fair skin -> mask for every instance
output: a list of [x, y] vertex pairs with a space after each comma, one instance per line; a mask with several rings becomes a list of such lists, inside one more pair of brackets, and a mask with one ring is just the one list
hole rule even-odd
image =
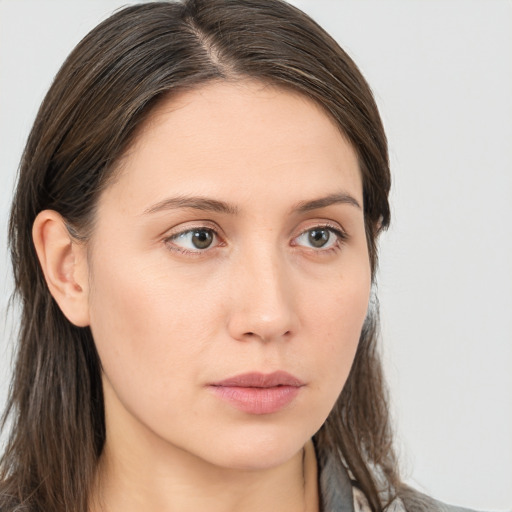
[[[70, 321], [77, 325], [90, 326], [103, 367], [107, 437], [93, 500], [109, 511], [168, 511], [259, 512], [268, 510], [317, 512], [316, 460], [311, 439], [325, 421], [348, 376], [367, 309], [371, 278], [364, 226], [362, 184], [355, 151], [321, 108], [301, 95], [248, 80], [238, 83], [213, 83], [174, 96], [159, 105], [120, 164], [117, 177], [100, 196], [91, 239], [84, 245], [71, 240], [58, 213], [47, 210], [40, 213], [34, 225], [34, 240], [51, 292]], [[261, 391], [246, 384], [218, 385], [248, 372], [262, 376]], [[294, 381], [277, 386], [263, 380], [278, 370]]]

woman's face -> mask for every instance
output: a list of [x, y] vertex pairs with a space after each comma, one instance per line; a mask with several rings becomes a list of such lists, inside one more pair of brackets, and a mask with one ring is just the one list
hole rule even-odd
[[88, 249], [90, 286], [88, 301], [90, 324], [104, 371], [105, 404], [108, 432], [131, 438], [160, 453], [177, 450], [218, 466], [233, 468], [262, 468], [275, 466], [293, 457], [319, 429], [332, 408], [348, 376], [367, 309], [371, 279], [364, 227], [362, 185], [356, 154], [328, 116], [308, 98], [289, 91], [248, 81], [239, 83], [213, 83], [168, 99], [155, 110], [122, 162], [118, 178], [100, 196], [94, 232]]

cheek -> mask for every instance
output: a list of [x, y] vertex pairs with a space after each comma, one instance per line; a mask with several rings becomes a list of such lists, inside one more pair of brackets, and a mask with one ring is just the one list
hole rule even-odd
[[309, 313], [302, 315], [308, 322], [311, 339], [316, 341], [310, 347], [310, 358], [315, 362], [314, 366], [321, 378], [317, 380], [319, 396], [325, 397], [328, 407], [332, 407], [343, 387], [350, 371], [358, 345], [363, 324], [367, 313], [371, 284], [370, 271], [362, 267], [335, 278], [321, 291], [309, 297], [308, 304]]
[[[170, 389], [177, 390], [184, 387], [184, 380], [196, 378], [194, 361], [198, 360], [205, 349], [207, 339], [211, 339], [213, 326], [204, 320], [206, 313], [201, 305], [208, 290], [187, 286], [186, 278], [181, 281], [175, 274], [172, 278], [159, 270], [159, 265], [144, 266], [129, 259], [120, 257], [112, 260], [98, 258], [93, 269], [93, 284], [90, 296], [91, 329], [105, 375], [116, 390], [121, 400], [127, 404], [133, 402], [137, 408], [140, 402], [160, 403], [162, 395], [168, 394]], [[208, 318], [215, 317], [217, 313], [213, 310], [218, 305], [211, 303]]]

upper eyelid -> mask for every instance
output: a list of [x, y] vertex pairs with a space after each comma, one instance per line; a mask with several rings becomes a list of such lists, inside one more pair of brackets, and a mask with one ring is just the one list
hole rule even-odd
[[171, 228], [166, 229], [161, 235], [166, 239], [168, 239], [191, 231], [204, 229], [212, 231], [216, 234], [223, 233], [223, 231], [217, 223], [211, 221], [205, 220], [193, 220], [195, 221], [184, 222], [177, 225]]
[[305, 228], [301, 228], [297, 235], [294, 238], [298, 237], [306, 232], [316, 228], [316, 229], [321, 228], [328, 229], [335, 232], [339, 234], [344, 238], [348, 238], [348, 231], [338, 222], [325, 220], [323, 221], [316, 221], [309, 226]]
[[178, 231], [167, 236], [165, 237], [168, 239], [174, 239], [186, 234], [189, 233], [196, 231], [210, 231], [214, 233], [214, 234], [218, 236], [218, 234], [216, 230], [212, 228], [204, 226], [199, 226], [201, 227], [193, 227]]

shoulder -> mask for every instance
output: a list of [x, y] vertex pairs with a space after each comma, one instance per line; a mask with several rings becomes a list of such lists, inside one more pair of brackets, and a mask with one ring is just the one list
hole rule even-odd
[[403, 510], [406, 512], [475, 512], [474, 510], [460, 507], [443, 503], [420, 492], [407, 486], [403, 486], [399, 493], [400, 499], [403, 504]]
[[[384, 507], [384, 512], [477, 512], [474, 510], [447, 504], [430, 497], [408, 486], [402, 485], [400, 489], [392, 500], [389, 502], [389, 496], [381, 495], [382, 499], [384, 503], [388, 502], [388, 505]], [[359, 488], [355, 482], [351, 482], [352, 507], [347, 507], [348, 495], [345, 496], [345, 501], [338, 500], [334, 506], [325, 510], [332, 511], [369, 512], [373, 511], [365, 495]]]
[[[477, 512], [469, 509], [443, 503], [428, 496], [405, 485], [397, 495], [385, 508], [385, 512]], [[363, 493], [356, 487], [353, 488], [354, 508], [354, 512], [371, 512], [371, 508]]]
[[[318, 478], [321, 507], [322, 512], [372, 512], [372, 508], [364, 494], [347, 470], [331, 453], [319, 459], [319, 473]], [[475, 510], [449, 505], [428, 496], [404, 484], [400, 484], [393, 492], [394, 500], [387, 491], [380, 492], [381, 502], [389, 504], [383, 508], [385, 512], [476, 512]]]

